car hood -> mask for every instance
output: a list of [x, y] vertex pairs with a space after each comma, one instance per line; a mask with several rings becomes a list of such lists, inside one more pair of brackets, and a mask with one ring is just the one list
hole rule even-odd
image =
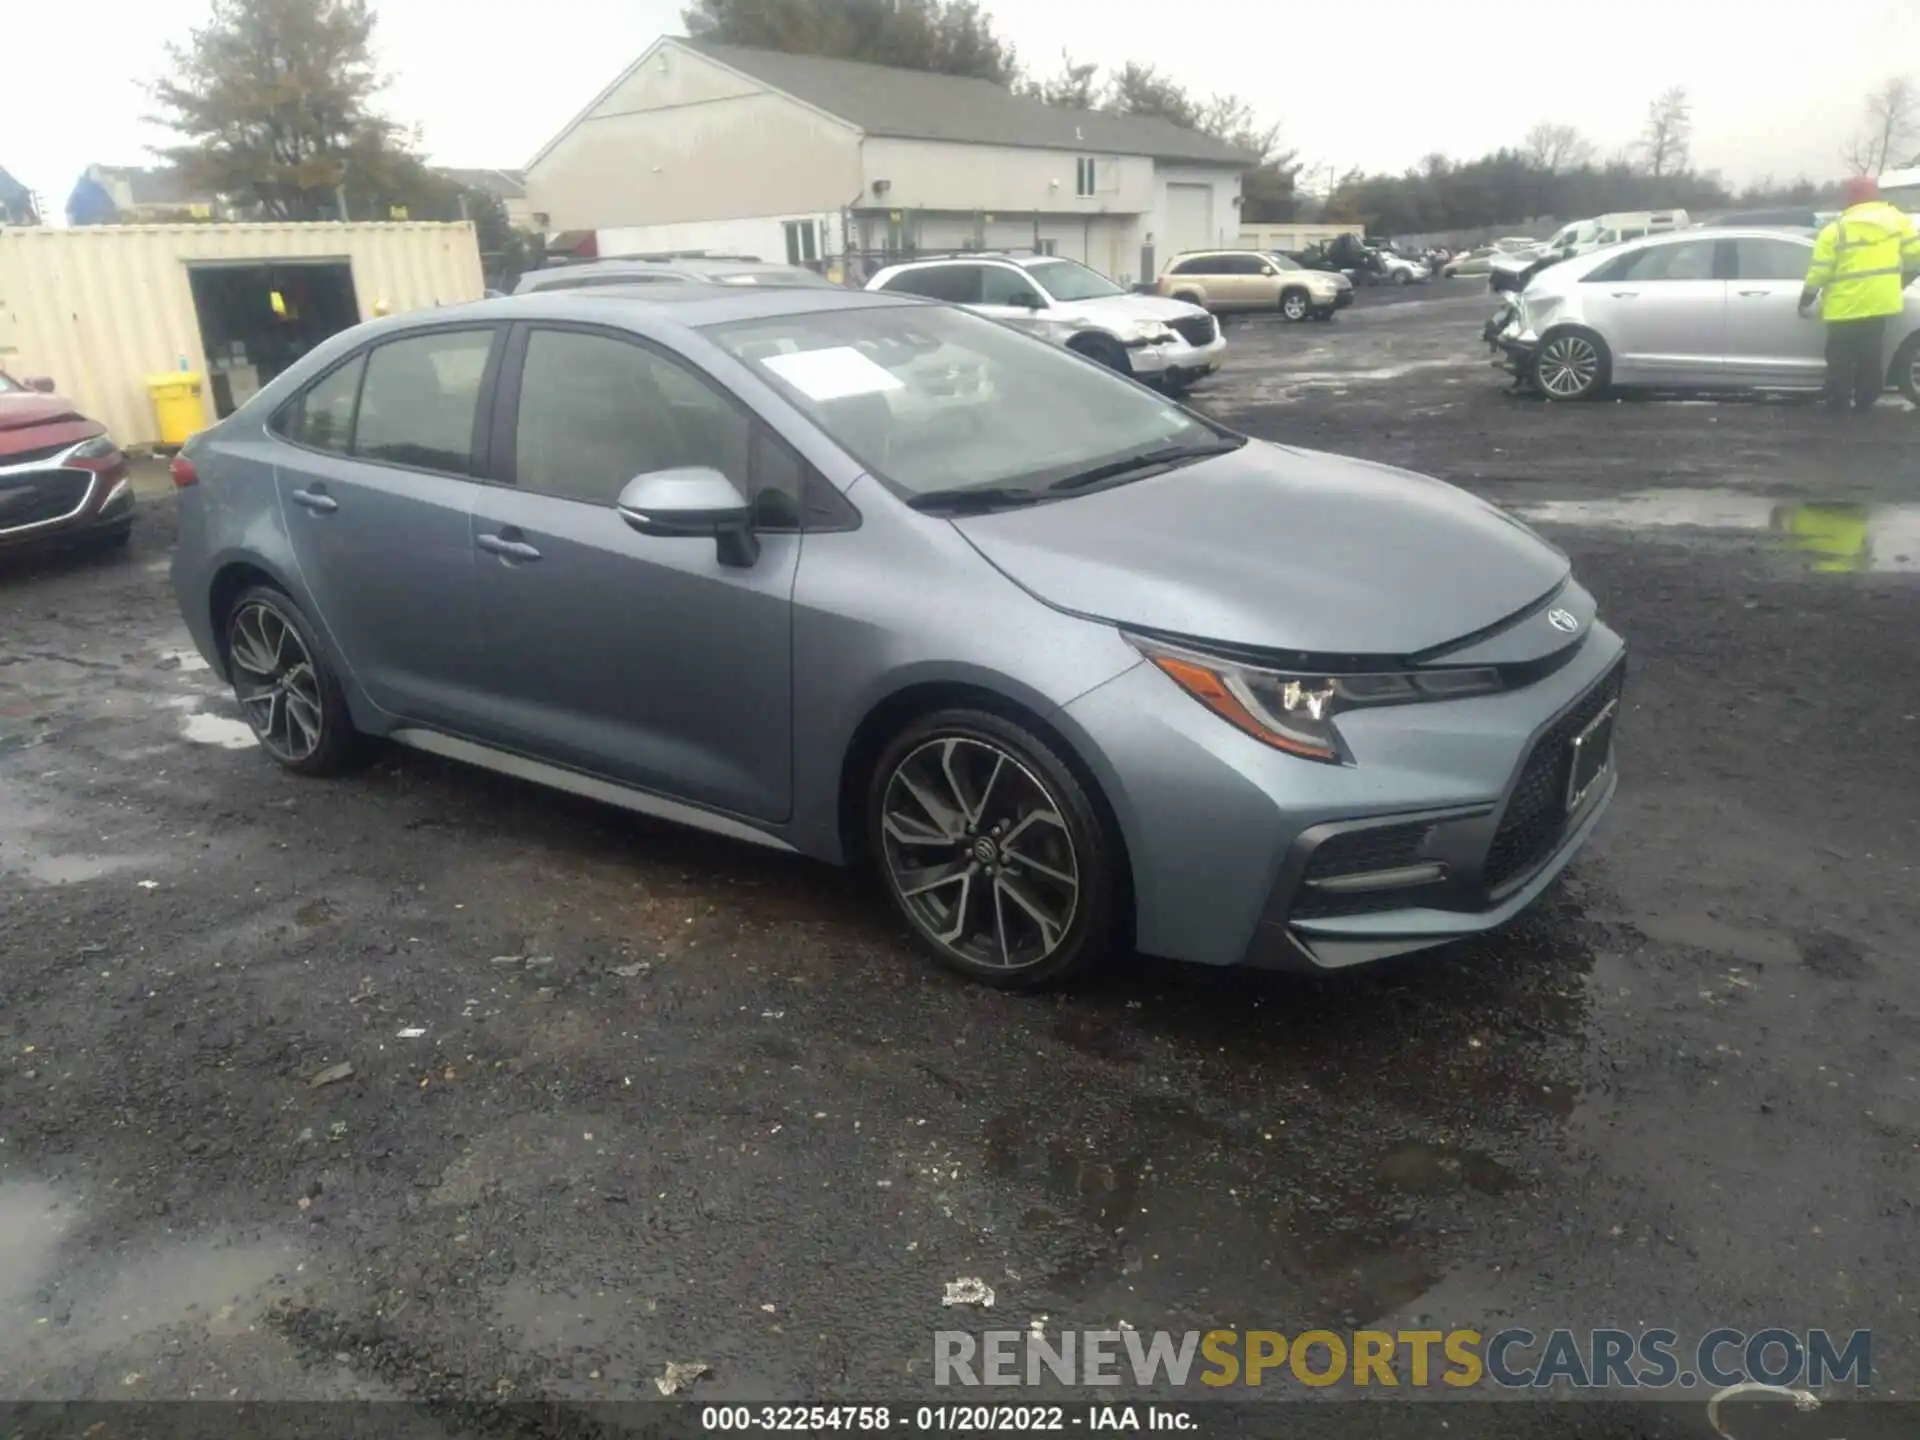
[[953, 523], [994, 566], [1042, 601], [1058, 608], [1108, 622], [1232, 646], [1327, 655], [1414, 656], [1487, 629], [1530, 608], [1566, 580], [1567, 558], [1499, 509], [1443, 482], [1374, 463], [1252, 441], [1238, 451], [1143, 480], [1059, 502], [956, 519]]
[[61, 396], [31, 392], [0, 394], [0, 432], [33, 427], [54, 422], [81, 419], [70, 402]]
[[0, 465], [8, 465], [10, 457], [45, 450], [49, 447], [76, 443], [105, 432], [102, 426], [85, 418], [65, 398], [36, 393], [0, 395]]
[[1203, 308], [1184, 301], [1149, 294], [1125, 294], [1074, 301], [1056, 302], [1055, 309], [1066, 314], [1095, 320], [1126, 321], [1152, 320], [1165, 322], [1205, 313]]

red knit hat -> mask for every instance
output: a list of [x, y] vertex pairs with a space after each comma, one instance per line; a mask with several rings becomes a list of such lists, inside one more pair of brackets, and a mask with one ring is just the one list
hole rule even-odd
[[1847, 181], [1844, 192], [1845, 203], [1849, 207], [1870, 202], [1877, 199], [1879, 195], [1877, 180], [1870, 176], [1858, 176]]

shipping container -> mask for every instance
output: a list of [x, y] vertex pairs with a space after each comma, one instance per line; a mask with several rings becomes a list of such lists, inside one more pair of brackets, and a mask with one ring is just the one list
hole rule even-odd
[[1310, 222], [1243, 222], [1240, 228], [1238, 244], [1243, 248], [1267, 251], [1305, 249], [1334, 239], [1343, 234], [1361, 234], [1364, 227], [1356, 222], [1334, 223]]
[[58, 389], [127, 445], [153, 444], [159, 436], [148, 394], [148, 376], [183, 369], [202, 376], [207, 424], [212, 424], [321, 340], [386, 310], [392, 313], [471, 302], [485, 294], [478, 246], [471, 224], [385, 223], [279, 223], [0, 228], [0, 366], [17, 378], [49, 376]]

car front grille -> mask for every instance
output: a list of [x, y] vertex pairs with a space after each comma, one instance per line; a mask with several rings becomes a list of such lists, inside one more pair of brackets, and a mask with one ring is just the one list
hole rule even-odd
[[1624, 676], [1623, 662], [1592, 688], [1544, 733], [1528, 756], [1499, 823], [1482, 872], [1488, 890], [1497, 893], [1544, 863], [1556, 848], [1566, 829], [1565, 797], [1573, 761], [1572, 740], [1620, 694]]
[[1217, 335], [1217, 327], [1213, 316], [1208, 313], [1192, 316], [1182, 316], [1170, 322], [1171, 327], [1192, 346], [1201, 347], [1212, 343]]
[[91, 471], [72, 469], [51, 469], [22, 475], [0, 476], [0, 536], [32, 526], [63, 519], [79, 511], [85, 503], [96, 477]]

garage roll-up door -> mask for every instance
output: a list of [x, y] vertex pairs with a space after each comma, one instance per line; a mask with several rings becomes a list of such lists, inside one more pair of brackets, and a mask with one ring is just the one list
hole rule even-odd
[[1213, 186], [1205, 184], [1171, 183], [1167, 186], [1167, 211], [1170, 234], [1164, 238], [1167, 254], [1190, 250], [1210, 248], [1216, 244], [1213, 210]]

